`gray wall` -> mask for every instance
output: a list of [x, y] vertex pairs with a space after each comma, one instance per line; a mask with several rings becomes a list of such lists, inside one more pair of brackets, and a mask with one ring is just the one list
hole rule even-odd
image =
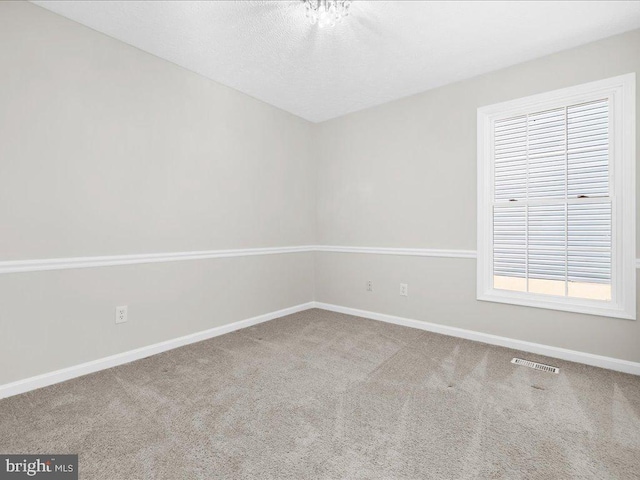
[[[318, 244], [335, 245], [476, 250], [476, 111], [478, 107], [551, 90], [632, 72], [640, 73], [640, 30], [631, 32], [393, 102], [318, 125], [314, 131], [314, 140], [318, 155]], [[640, 362], [640, 322], [475, 301], [475, 259], [426, 258], [334, 253], [317, 253], [316, 258], [316, 300], [324, 302], [449, 325], [534, 342]], [[409, 283], [409, 297], [399, 297], [399, 282]], [[374, 293], [365, 292], [366, 280], [374, 281]]]
[[[312, 124], [26, 2], [0, 2], [0, 260], [12, 260], [313, 244], [315, 237], [315, 172], [309, 152]], [[0, 384], [61, 368], [313, 300], [313, 254], [307, 253], [17, 274], [0, 275]], [[129, 324], [114, 325], [114, 306], [129, 305]]]
[[21, 2], [0, 2], [0, 116], [0, 249], [2, 260], [16, 259], [161, 252], [311, 244], [314, 240], [314, 173], [309, 156], [311, 123], [33, 5]]

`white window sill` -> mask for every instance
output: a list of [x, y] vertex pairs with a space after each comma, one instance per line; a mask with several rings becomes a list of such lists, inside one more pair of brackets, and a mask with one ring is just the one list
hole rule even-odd
[[476, 300], [547, 309], [624, 319], [631, 320], [636, 320], [636, 311], [628, 311], [612, 302], [592, 300], [583, 300], [574, 298], [560, 297], [556, 297], [548, 295], [539, 295], [528, 293], [513, 292], [502, 290], [491, 289], [484, 292], [478, 292]]

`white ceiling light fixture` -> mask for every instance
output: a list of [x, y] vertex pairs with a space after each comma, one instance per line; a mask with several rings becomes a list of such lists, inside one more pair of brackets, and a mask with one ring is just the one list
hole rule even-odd
[[312, 25], [318, 24], [321, 29], [327, 26], [334, 26], [349, 14], [349, 8], [352, 0], [303, 0], [306, 8], [306, 14]]

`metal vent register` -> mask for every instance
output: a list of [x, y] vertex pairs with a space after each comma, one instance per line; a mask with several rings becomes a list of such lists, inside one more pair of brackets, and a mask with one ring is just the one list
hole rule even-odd
[[557, 374], [560, 372], [559, 368], [548, 365], [543, 364], [522, 359], [518, 358], [513, 358], [511, 363], [518, 365], [526, 366], [534, 369]]

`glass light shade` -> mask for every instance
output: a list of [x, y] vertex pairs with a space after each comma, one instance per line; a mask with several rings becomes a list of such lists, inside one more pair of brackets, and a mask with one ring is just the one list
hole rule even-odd
[[317, 23], [320, 28], [323, 28], [329, 26], [334, 26], [349, 14], [349, 7], [351, 3], [351, 0], [304, 0], [307, 17], [312, 25]]

